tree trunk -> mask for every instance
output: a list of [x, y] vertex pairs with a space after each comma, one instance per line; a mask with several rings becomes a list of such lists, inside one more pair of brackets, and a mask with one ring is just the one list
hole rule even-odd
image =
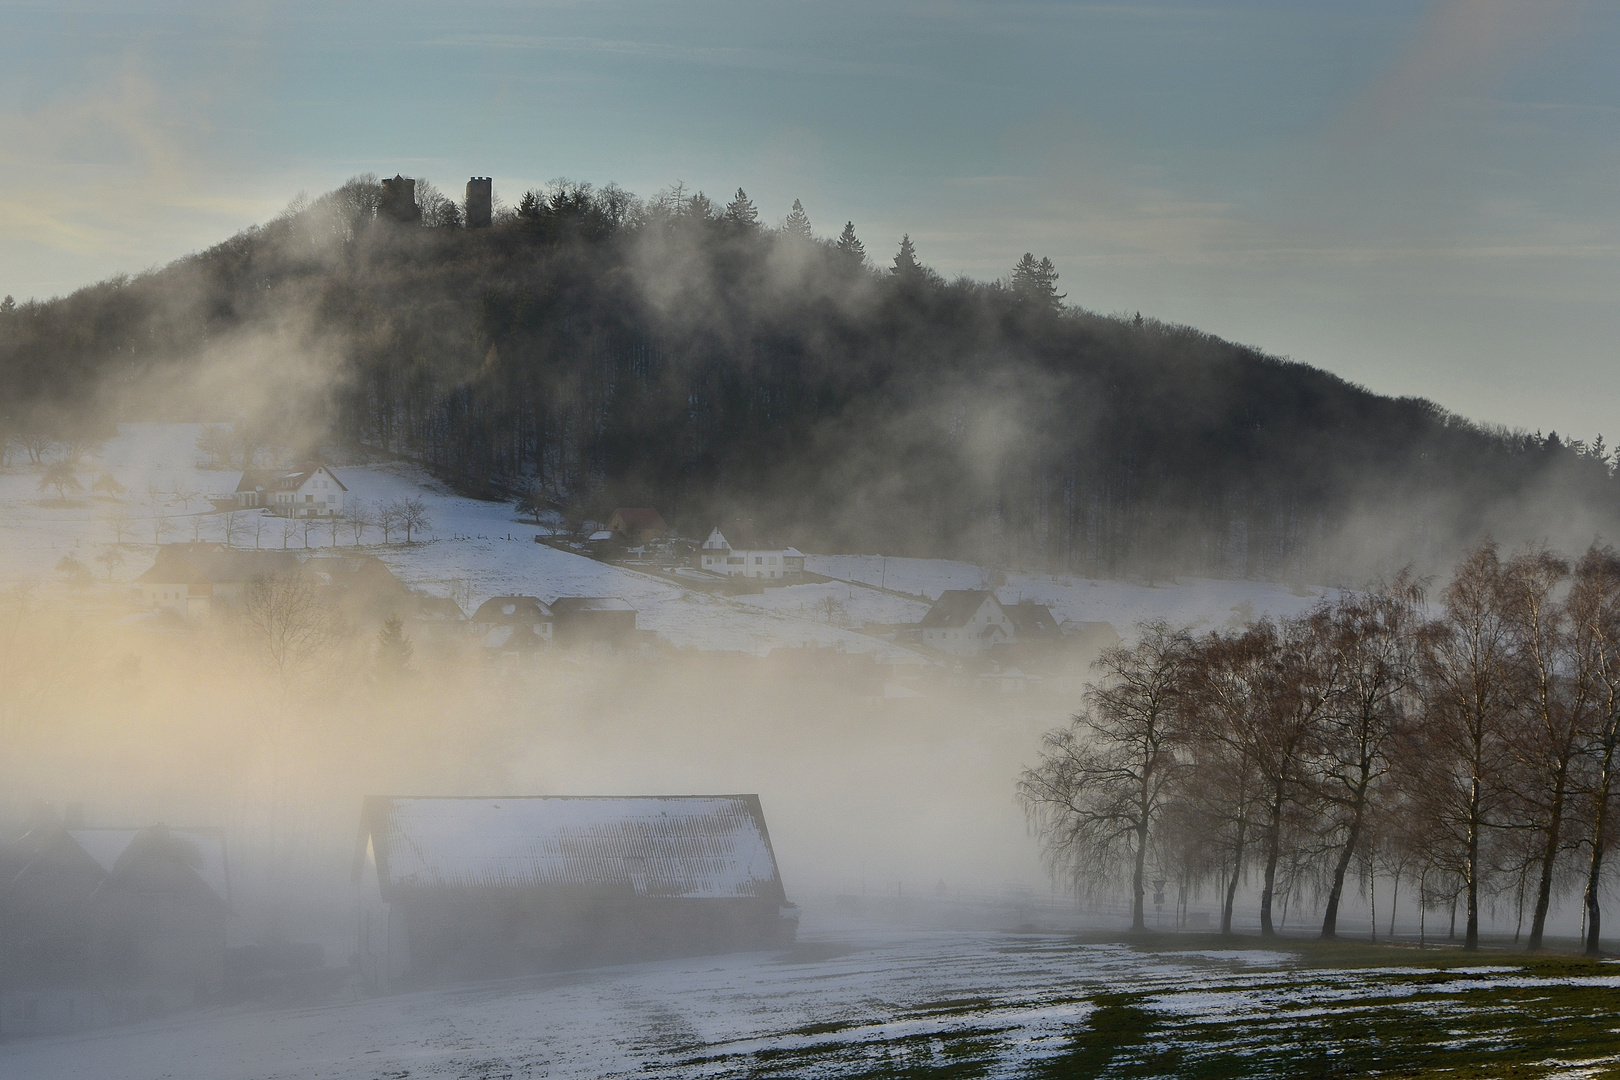
[[1332, 884], [1327, 902], [1321, 934], [1322, 939], [1336, 938], [1336, 922], [1342, 894], [1344, 879], [1358, 844], [1364, 811], [1366, 787], [1364, 783], [1356, 792], [1346, 842], [1336, 863]]
[[1468, 824], [1467, 869], [1467, 917], [1464, 950], [1477, 950], [1479, 933], [1478, 883], [1479, 877], [1480, 819], [1481, 785], [1477, 775], [1471, 781]]
[[1240, 819], [1237, 830], [1232, 875], [1227, 887], [1222, 913], [1221, 930], [1222, 935], [1231, 935], [1235, 899], [1244, 852], [1247, 819]]
[[1133, 874], [1132, 893], [1132, 932], [1145, 932], [1144, 888], [1145, 862], [1148, 823], [1144, 815], [1136, 828], [1137, 838], [1137, 847]]
[[1559, 849], [1559, 843], [1564, 806], [1567, 769], [1561, 768], [1556, 779], [1550, 812], [1540, 874], [1536, 904], [1527, 946], [1530, 951], [1537, 951], [1542, 947], [1545, 925], [1549, 910], [1554, 868]]
[[1601, 915], [1598, 895], [1604, 851], [1603, 838], [1607, 823], [1610, 791], [1612, 786], [1615, 749], [1615, 739], [1611, 737], [1605, 741], [1602, 767], [1594, 795], [1594, 807], [1591, 850], [1584, 900], [1587, 916], [1585, 955], [1594, 956], [1599, 954], [1600, 937], [1599, 932]]
[[1260, 909], [1260, 928], [1262, 937], [1271, 937], [1276, 935], [1272, 917], [1273, 898], [1276, 869], [1280, 851], [1280, 817], [1282, 806], [1282, 796], [1278, 793], [1273, 802], [1266, 838], [1267, 850]]

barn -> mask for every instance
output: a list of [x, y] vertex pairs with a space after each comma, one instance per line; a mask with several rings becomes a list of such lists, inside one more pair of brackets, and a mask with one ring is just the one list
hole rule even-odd
[[366, 983], [381, 990], [399, 982], [490, 976], [663, 957], [767, 948], [791, 942], [797, 927], [797, 908], [786, 900], [758, 795], [597, 797], [368, 797], [364, 803], [354, 873], [358, 893], [358, 950]]
[[229, 879], [223, 832], [217, 829], [117, 828], [68, 829], [45, 822], [12, 845], [6, 861], [17, 868], [0, 892], [0, 911], [6, 932], [0, 938], [0, 1031], [7, 1035], [55, 1034], [87, 1029], [112, 1022], [146, 1019], [217, 1000], [223, 988], [227, 917], [230, 911]]

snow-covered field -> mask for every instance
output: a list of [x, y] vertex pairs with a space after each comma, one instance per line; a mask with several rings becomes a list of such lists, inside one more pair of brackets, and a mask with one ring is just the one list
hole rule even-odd
[[[384, 543], [378, 530], [369, 530], [358, 548], [346, 528], [337, 531], [335, 546], [378, 555], [408, 584], [455, 597], [470, 609], [493, 594], [621, 596], [639, 610], [639, 624], [679, 647], [763, 654], [779, 646], [815, 645], [905, 658], [906, 650], [854, 631], [865, 625], [916, 621], [944, 588], [983, 588], [1000, 582], [987, 569], [960, 562], [853, 555], [811, 555], [806, 568], [836, 582], [788, 586], [733, 598], [689, 591], [663, 578], [609, 565], [533, 542], [535, 528], [519, 521], [509, 505], [458, 497], [409, 464], [338, 467], [351, 496], [374, 505], [415, 494], [428, 503], [432, 524], [417, 544]], [[227, 522], [207, 500], [233, 491], [240, 472], [205, 468], [194, 445], [200, 424], [131, 423], [74, 469], [83, 490], [60, 499], [55, 491], [40, 491], [41, 468], [15, 459], [0, 474], [0, 580], [52, 580], [62, 556], [71, 554], [109, 584], [127, 583], [150, 565], [152, 547], [158, 541], [223, 540]], [[997, 591], [1004, 601], [1035, 600], [1049, 605], [1060, 621], [1109, 622], [1123, 635], [1144, 618], [1209, 628], [1259, 614], [1288, 615], [1308, 607], [1319, 593], [1266, 583], [1188, 579], [1156, 585], [1091, 580], [1061, 575], [1011, 573]], [[331, 550], [335, 539], [326, 527], [284, 534], [280, 520], [258, 515], [238, 515], [239, 546]], [[94, 488], [103, 477], [111, 477], [122, 490], [116, 494]], [[123, 561], [102, 559], [115, 545]]]
[[1609, 965], [1527, 967], [1513, 962], [1466, 966], [1415, 950], [1325, 967], [1290, 951], [1219, 949], [1162, 940], [1154, 951], [1047, 934], [907, 930], [846, 924], [811, 929], [791, 951], [694, 958], [461, 986], [298, 1007], [233, 1007], [79, 1036], [27, 1041], [0, 1047], [0, 1077], [105, 1080], [164, 1077], [179, 1080], [444, 1078], [1096, 1076], [1111, 1062], [1126, 1076], [1303, 1076], [1319, 1057], [1339, 1065], [1331, 1075], [1361, 1075], [1368, 1065], [1512, 1063], [1514, 1077], [1598, 1076], [1570, 1068], [1614, 1063], [1620, 1042], [1592, 1006], [1614, 997], [1620, 978]]

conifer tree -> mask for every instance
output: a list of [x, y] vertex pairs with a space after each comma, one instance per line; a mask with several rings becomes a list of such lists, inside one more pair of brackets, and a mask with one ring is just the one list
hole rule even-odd
[[396, 614], [391, 614], [379, 631], [375, 658], [378, 672], [386, 676], [397, 676], [408, 672], [414, 652], [413, 646], [404, 632], [402, 621]]
[[811, 224], [800, 200], [794, 199], [792, 209], [785, 222], [783, 231], [788, 236], [804, 240], [812, 240]]
[[897, 278], [912, 280], [922, 277], [923, 270], [916, 258], [915, 250], [909, 238], [909, 234], [905, 234], [902, 239], [899, 250], [893, 261], [893, 275]]
[[855, 233], [852, 221], [847, 221], [845, 226], [836, 243], [837, 249], [852, 262], [857, 265], [864, 265], [866, 257], [864, 246]]
[[1050, 259], [1045, 257], [1038, 261], [1027, 251], [1014, 268], [1012, 278], [1012, 291], [1022, 300], [1050, 310], [1058, 309], [1066, 295], [1057, 293], [1056, 286], [1058, 274]]
[[758, 214], [757, 207], [746, 195], [743, 189], [739, 187], [734, 198], [726, 207], [723, 215], [726, 220], [735, 224], [746, 226], [753, 226], [758, 224]]

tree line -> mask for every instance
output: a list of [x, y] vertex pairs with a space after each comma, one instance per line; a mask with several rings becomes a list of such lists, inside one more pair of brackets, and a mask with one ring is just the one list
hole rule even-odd
[[1463, 909], [1465, 948], [1478, 947], [1482, 913], [1492, 902], [1516, 903], [1519, 930], [1529, 913], [1528, 947], [1541, 948], [1554, 901], [1577, 891], [1584, 907], [1586, 952], [1598, 952], [1606, 856], [1616, 840], [1614, 795], [1620, 737], [1620, 552], [1595, 545], [1574, 561], [1541, 547], [1504, 557], [1490, 541], [1471, 551], [1432, 598], [1423, 581], [1405, 572], [1377, 588], [1328, 596], [1299, 617], [1196, 635], [1159, 621], [1142, 625], [1138, 641], [1105, 651], [1082, 709], [1067, 726], [1047, 734], [1039, 762], [1025, 771], [1017, 788], [1054, 873], [1085, 893], [1129, 892], [1134, 929], [1144, 929], [1146, 884], [1172, 882], [1188, 896], [1213, 887], [1220, 903], [1220, 932], [1230, 934], [1240, 882], [1258, 883], [1260, 933], [1275, 934], [1279, 901], [1322, 904], [1321, 936], [1335, 937], [1347, 888], [1415, 883], [1420, 911]]
[[[1220, 576], [1358, 579], [1397, 558], [1437, 567], [1488, 531], [1505, 539], [1588, 536], [1620, 519], [1620, 482], [1604, 443], [1479, 427], [1423, 400], [1384, 398], [1323, 372], [1181, 326], [1086, 311], [1065, 298], [1051, 259], [1009, 251], [1006, 280], [945, 279], [906, 234], [889, 257], [870, 256], [852, 221], [824, 236], [801, 203], [773, 227], [741, 189], [726, 204], [678, 185], [642, 199], [620, 188], [561, 182], [526, 193], [488, 229], [469, 229], [426, 184], [420, 223], [403, 225], [381, 214], [377, 178], [364, 176], [165, 269], [0, 309], [0, 427], [29, 461], [40, 444], [120, 419], [179, 417], [189, 373], [261, 333], [278, 347], [333, 358], [320, 383], [245, 396], [238, 426], [251, 446], [302, 438], [294, 454], [342, 444], [414, 459], [465, 493], [506, 499], [535, 489], [551, 509], [594, 518], [619, 505], [653, 505], [690, 533], [740, 514], [813, 547], [952, 557], [1105, 576], [1198, 572]], [[229, 401], [188, 405], [216, 418]]]

